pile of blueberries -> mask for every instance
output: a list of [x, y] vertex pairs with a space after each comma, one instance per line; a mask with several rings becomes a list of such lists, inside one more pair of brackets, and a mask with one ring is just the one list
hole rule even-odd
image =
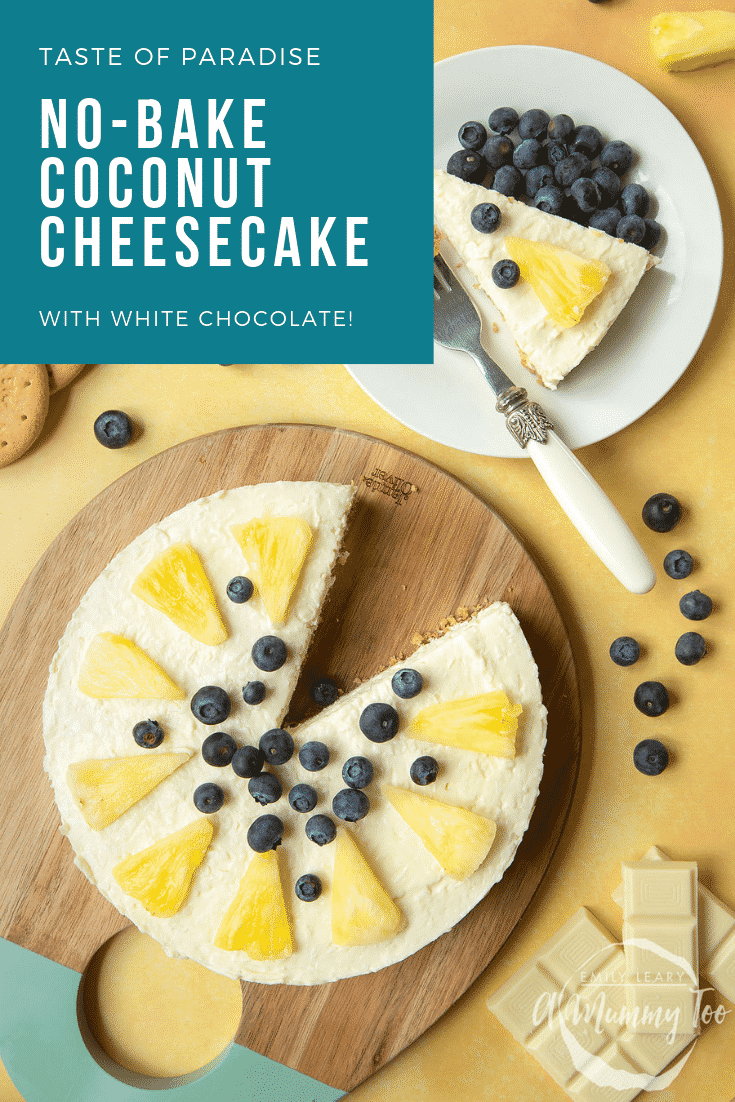
[[[255, 802], [264, 807], [274, 804], [283, 796], [283, 783], [273, 768], [290, 761], [296, 750], [292, 735], [284, 728], [274, 728], [261, 735], [258, 745], [238, 745], [233, 735], [220, 731], [208, 735], [202, 742], [203, 761], [214, 767], [231, 766], [236, 776], [248, 779], [248, 790]], [[365, 790], [374, 778], [373, 765], [368, 758], [357, 754], [346, 761], [341, 772], [345, 786], [332, 799], [332, 813], [341, 821], [353, 823], [365, 817], [371, 807]], [[205, 726], [219, 726], [231, 716], [231, 699], [224, 688], [210, 684], [199, 689], [191, 699], [191, 712]], [[399, 728], [399, 714], [390, 704], [368, 703], [359, 719], [360, 730], [371, 743], [382, 743], [394, 738]], [[276, 848], [283, 840], [284, 822], [275, 814], [263, 814], [254, 819], [247, 831], [247, 843], [254, 852], [262, 853]], [[256, 668], [267, 673], [280, 669], [288, 659], [287, 646], [279, 637], [268, 635], [257, 639], [250, 654]], [[207, 815], [221, 810], [226, 794], [217, 782], [203, 782], [195, 790], [192, 798], [197, 809]], [[313, 741], [305, 743], [298, 751], [299, 764], [310, 774], [323, 770], [330, 760], [330, 751], [324, 743]], [[305, 823], [305, 835], [320, 847], [333, 841], [336, 836], [335, 822], [326, 814], [313, 814]], [[409, 668], [398, 671], [391, 680], [392, 690], [398, 698], [411, 699], [424, 688], [420, 672]], [[290, 808], [305, 815], [315, 811], [319, 795], [309, 783], [297, 783], [287, 792]], [[153, 749], [162, 743], [165, 734], [159, 722], [149, 719], [135, 725], [133, 733], [137, 745]], [[439, 764], [429, 755], [416, 758], [409, 771], [413, 782], [424, 787], [437, 779]], [[321, 892], [320, 878], [306, 873], [295, 882], [296, 897], [306, 902], [316, 900]], [[312, 700], [323, 706], [333, 703], [339, 693], [336, 685], [330, 678], [321, 678], [311, 687]], [[254, 587], [249, 579], [238, 576], [227, 585], [227, 595], [234, 603], [243, 603], [251, 598]], [[258, 706], [265, 698], [267, 690], [263, 681], [251, 680], [242, 689], [244, 703]]]
[[[669, 533], [681, 519], [682, 511], [679, 501], [670, 493], [657, 493], [647, 500], [642, 511], [643, 522], [654, 532]], [[634, 693], [634, 705], [645, 715], [656, 717], [662, 715], [669, 707], [669, 693], [660, 681], [645, 681], [637, 686]], [[634, 764], [639, 771], [647, 775], [658, 775], [666, 768], [669, 759], [668, 752], [663, 744], [654, 739], [645, 739], [634, 748]], [[679, 637], [674, 648], [675, 658], [684, 665], [691, 666], [700, 661], [707, 652], [706, 642], [700, 633], [688, 630]], [[710, 615], [713, 609], [713, 603], [710, 597], [699, 590], [693, 590], [683, 595], [678, 604], [683, 616], [692, 621], [702, 621]], [[641, 653], [640, 644], [631, 636], [622, 636], [615, 639], [609, 649], [611, 659], [619, 666], [628, 667], [637, 661]], [[667, 553], [663, 563], [666, 574], [677, 581], [688, 577], [694, 566], [694, 559], [687, 550], [677, 549]]]
[[[541, 210], [602, 231], [650, 250], [660, 240], [661, 226], [649, 215], [650, 197], [646, 189], [637, 183], [624, 184], [622, 178], [632, 165], [635, 153], [626, 142], [619, 140], [606, 141], [595, 126], [576, 125], [569, 115], [559, 114], [553, 117], [540, 108], [530, 109], [521, 115], [512, 107], [500, 107], [490, 114], [487, 127], [478, 121], [465, 122], [459, 129], [458, 136], [462, 148], [451, 156], [447, 165], [447, 172], [469, 182], [483, 185], [507, 196], [525, 200]], [[519, 140], [516, 144], [510, 135], [516, 130]]]

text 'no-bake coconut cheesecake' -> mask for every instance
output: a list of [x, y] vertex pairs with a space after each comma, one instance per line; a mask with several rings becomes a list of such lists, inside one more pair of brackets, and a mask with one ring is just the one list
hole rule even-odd
[[[643, 246], [622, 240], [599, 229], [582, 225], [436, 168], [434, 175], [434, 213], [441, 241], [447, 241], [471, 275], [475, 289], [489, 298], [512, 333], [522, 362], [546, 388], [553, 388], [596, 347], [628, 302], [643, 274], [659, 261]], [[491, 232], [475, 229], [471, 212], [483, 204], [494, 204], [499, 214], [498, 226]], [[511, 286], [500, 286], [492, 274], [496, 265], [509, 259], [519, 266], [520, 279]], [[446, 256], [450, 263], [456, 262], [456, 256]]]
[[267, 983], [315, 984], [373, 971], [403, 959], [456, 924], [504, 874], [528, 825], [540, 784], [546, 724], [536, 666], [519, 624], [507, 604], [492, 604], [420, 646], [407, 662], [380, 672], [291, 731], [280, 728], [337, 564], [355, 490], [343, 485], [280, 482], [226, 490], [188, 505], [147, 530], [116, 556], [89, 589], [69, 623], [53, 661], [44, 704], [45, 765], [77, 864], [109, 901], [174, 956], [185, 956], [226, 975]]

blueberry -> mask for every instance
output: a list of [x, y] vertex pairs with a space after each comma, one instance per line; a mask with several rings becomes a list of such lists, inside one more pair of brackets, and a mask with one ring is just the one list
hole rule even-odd
[[482, 123], [475, 121], [470, 121], [462, 125], [459, 130], [458, 137], [461, 145], [464, 149], [475, 150], [480, 150], [487, 140], [487, 131], [485, 127]]
[[366, 816], [370, 806], [369, 801], [364, 792], [350, 787], [337, 793], [332, 802], [332, 808], [336, 816], [340, 819], [347, 822], [355, 822]]
[[222, 807], [224, 800], [224, 793], [221, 787], [215, 783], [207, 782], [198, 786], [195, 790], [193, 796], [193, 800], [197, 810], [206, 814], [217, 812]]
[[154, 720], [149, 719], [135, 724], [133, 728], [133, 736], [137, 745], [146, 748], [154, 748], [160, 745], [164, 737], [164, 731], [160, 724]]
[[303, 813], [311, 812], [316, 806], [318, 799], [315, 789], [307, 784], [301, 783], [292, 787], [289, 792], [288, 797], [290, 806], [298, 812]]
[[391, 686], [394, 693], [399, 697], [403, 699], [410, 699], [416, 696], [420, 692], [423, 687], [423, 676], [417, 671], [410, 668], [406, 668], [396, 672], [393, 676], [391, 682]]
[[590, 216], [588, 222], [589, 227], [599, 230], [613, 236], [617, 236], [617, 227], [621, 217], [619, 209], [615, 206], [595, 211]]
[[551, 120], [547, 112], [541, 109], [530, 109], [520, 117], [518, 125], [518, 132], [521, 139], [524, 140], [530, 138], [540, 139], [546, 135], [548, 125]]
[[287, 649], [284, 641], [275, 636], [268, 635], [257, 639], [252, 648], [252, 659], [257, 668], [265, 672], [274, 672], [283, 666], [287, 658]]
[[592, 160], [599, 154], [603, 146], [603, 139], [598, 129], [592, 126], [586, 125], [582, 125], [576, 128], [567, 144], [572, 152], [580, 152]]
[[214, 725], [224, 722], [229, 716], [231, 709], [231, 703], [228, 695], [224, 689], [218, 686], [205, 686], [196, 692], [191, 701], [191, 709], [196, 719], [207, 725]]
[[632, 183], [625, 186], [620, 193], [620, 203], [621, 209], [624, 215], [637, 215], [642, 218], [648, 213], [650, 201], [649, 195], [645, 188], [638, 184]]
[[675, 645], [675, 656], [679, 662], [685, 665], [694, 665], [705, 655], [707, 650], [705, 641], [699, 633], [695, 632], [686, 632], [680, 636]]
[[513, 153], [513, 164], [522, 171], [526, 171], [540, 164], [545, 154], [543, 145], [536, 138], [528, 138], [521, 142], [515, 149]]
[[494, 110], [489, 117], [488, 124], [489, 128], [497, 133], [504, 134], [509, 134], [517, 127], [519, 120], [519, 116], [516, 110], [510, 107], [502, 107]]
[[305, 902], [315, 901], [321, 895], [322, 886], [320, 878], [314, 874], [304, 874], [298, 878], [295, 884], [295, 892], [298, 898]]
[[342, 770], [342, 777], [344, 781], [350, 788], [359, 789], [363, 789], [373, 780], [373, 767], [370, 761], [364, 757], [360, 756], [355, 756], [348, 759]]
[[134, 430], [133, 423], [127, 414], [118, 410], [109, 410], [99, 415], [94, 423], [94, 434], [99, 443], [110, 449], [120, 449], [131, 442]]
[[588, 157], [581, 151], [576, 151], [557, 163], [554, 169], [555, 178], [558, 185], [565, 188], [570, 187], [575, 180], [582, 176], [588, 175], [591, 169], [591, 163]]
[[575, 125], [571, 117], [566, 114], [558, 114], [551, 119], [547, 128], [547, 132], [550, 139], [560, 140], [565, 142], [572, 134], [575, 128]]
[[259, 739], [259, 748], [264, 752], [266, 761], [274, 765], [280, 765], [289, 761], [294, 754], [294, 742], [292, 737], [285, 729], [275, 728], [264, 733]]
[[613, 170], [619, 177], [629, 170], [633, 162], [633, 150], [626, 142], [618, 140], [606, 142], [600, 153], [600, 166]]
[[513, 158], [514, 146], [512, 140], [507, 137], [500, 135], [493, 135], [488, 138], [482, 150], [482, 156], [489, 167], [493, 169], [497, 169], [503, 166], [511, 164]]
[[264, 772], [249, 779], [248, 790], [253, 799], [262, 806], [277, 802], [282, 795], [283, 790], [281, 782], [275, 774]]
[[335, 702], [339, 695], [339, 690], [337, 684], [331, 679], [327, 677], [321, 677], [312, 684], [310, 690], [310, 695], [313, 701], [322, 708]]
[[561, 214], [561, 216], [582, 226], [586, 226], [588, 221], [589, 216], [582, 212], [574, 199], [570, 194], [565, 196]]
[[646, 226], [646, 231], [641, 245], [648, 250], [652, 250], [658, 243], [661, 236], [662, 228], [659, 223], [652, 218], [648, 217], [644, 217], [644, 222]]
[[694, 561], [691, 555], [687, 551], [681, 550], [673, 550], [666, 555], [663, 562], [664, 570], [669, 577], [679, 580], [688, 577], [692, 570], [694, 565]]
[[533, 167], [526, 173], [525, 180], [525, 190], [526, 194], [530, 199], [534, 198], [540, 188], [549, 186], [554, 184], [554, 177], [552, 168], [548, 165], [538, 165]]
[[235, 576], [229, 582], [226, 588], [226, 592], [229, 599], [234, 603], [239, 604], [246, 603], [252, 596], [254, 591], [254, 587], [251, 580], [243, 576]]
[[524, 180], [522, 173], [514, 165], [504, 165], [498, 169], [495, 175], [493, 186], [494, 190], [508, 197], [518, 197], [522, 193]]
[[266, 693], [266, 688], [263, 682], [256, 680], [247, 683], [243, 688], [242, 693], [243, 701], [252, 706], [258, 705], [264, 700]]
[[208, 736], [202, 743], [202, 755], [206, 763], [212, 766], [223, 767], [231, 763], [237, 748], [237, 743], [233, 737], [223, 732], [219, 732]]
[[580, 210], [584, 213], [590, 214], [600, 207], [602, 199], [600, 191], [596, 184], [591, 178], [585, 177], [581, 177], [573, 182], [570, 189], [571, 195], [577, 204]]
[[471, 212], [470, 219], [472, 226], [478, 232], [486, 234], [495, 232], [501, 223], [501, 212], [495, 203], [482, 203], [474, 207]]
[[635, 767], [642, 773], [649, 776], [659, 775], [667, 766], [669, 758], [668, 752], [662, 743], [654, 739], [644, 739], [634, 748], [633, 757]]
[[520, 277], [520, 269], [516, 262], [509, 259], [504, 259], [499, 261], [493, 266], [491, 274], [494, 283], [499, 287], [505, 289], [509, 289], [516, 285]]
[[258, 748], [251, 745], [245, 745], [238, 748], [235, 752], [232, 759], [232, 768], [236, 775], [245, 778], [251, 778], [261, 774], [265, 759], [265, 754]]
[[640, 684], [636, 689], [634, 695], [634, 703], [638, 710], [649, 716], [660, 716], [668, 709], [669, 703], [668, 693], [664, 685], [656, 681], [647, 681]]
[[534, 198], [534, 206], [539, 209], [552, 214], [559, 215], [562, 210], [564, 202], [564, 193], [561, 188], [551, 185], [539, 189]]
[[434, 782], [437, 778], [439, 766], [435, 759], [430, 756], [426, 755], [420, 757], [413, 762], [410, 768], [410, 778], [418, 785], [425, 786]]
[[547, 143], [545, 147], [546, 160], [550, 166], [555, 167], [561, 161], [566, 158], [569, 154], [568, 148], [564, 142], [558, 140], [554, 140]]
[[712, 613], [713, 605], [711, 598], [697, 589], [682, 596], [679, 602], [679, 607], [681, 612], [687, 619], [700, 621], [705, 619]]
[[399, 715], [391, 705], [380, 703], [371, 703], [363, 711], [359, 720], [360, 729], [370, 741], [380, 743], [388, 741], [396, 735], [399, 724]]
[[454, 153], [450, 158], [447, 164], [447, 172], [467, 182], [474, 183], [481, 183], [487, 173], [487, 164], [482, 155], [477, 151], [463, 149]]
[[317, 741], [312, 741], [303, 745], [298, 754], [299, 761], [303, 768], [311, 772], [320, 771], [325, 768], [329, 760], [329, 750], [325, 744]]
[[284, 824], [277, 816], [268, 814], [257, 817], [251, 824], [247, 832], [247, 842], [251, 849], [260, 854], [277, 848], [283, 839]]
[[621, 191], [621, 183], [617, 174], [611, 168], [599, 167], [592, 173], [592, 178], [599, 188], [601, 196], [601, 202], [604, 207], [611, 207], [616, 201]]
[[327, 816], [322, 814], [318, 814], [308, 819], [304, 828], [308, 839], [320, 846], [326, 845], [333, 841], [336, 836], [336, 827], [332, 820]]
[[633, 637], [623, 636], [614, 640], [609, 649], [609, 653], [611, 658], [617, 665], [626, 667], [635, 663], [640, 656], [640, 647], [637, 641]]
[[673, 495], [666, 493], [657, 493], [649, 498], [643, 507], [642, 518], [647, 527], [659, 533], [666, 533], [673, 529], [680, 519], [682, 510], [679, 502]]

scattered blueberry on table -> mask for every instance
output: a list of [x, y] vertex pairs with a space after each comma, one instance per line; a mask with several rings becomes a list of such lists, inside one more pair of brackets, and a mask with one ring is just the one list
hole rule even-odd
[[681, 518], [681, 506], [678, 500], [672, 495], [668, 493], [657, 493], [650, 497], [643, 506], [642, 513], [643, 522], [652, 530], [661, 533], [669, 532], [674, 528]]
[[313, 701], [321, 707], [325, 707], [335, 702], [339, 695], [339, 689], [337, 684], [329, 677], [320, 677], [310, 686], [310, 695]]
[[660, 741], [653, 739], [645, 739], [636, 745], [633, 752], [634, 766], [642, 773], [649, 776], [660, 775], [668, 765], [669, 757], [667, 749]]
[[710, 597], [698, 590], [695, 590], [682, 596], [679, 602], [679, 607], [682, 614], [688, 619], [698, 621], [706, 619], [711, 613], [713, 608], [713, 604]]
[[680, 636], [675, 645], [675, 656], [680, 663], [684, 665], [693, 665], [700, 661], [707, 651], [705, 640], [698, 632], [686, 632]]
[[635, 663], [641, 655], [640, 646], [636, 640], [629, 636], [621, 636], [614, 640], [609, 649], [609, 653], [612, 660], [617, 665], [626, 667]]
[[119, 410], [108, 410], [98, 416], [94, 423], [94, 434], [99, 443], [110, 449], [119, 449], [130, 443], [133, 437], [134, 431], [133, 423], [127, 414]]
[[634, 695], [634, 705], [644, 714], [655, 717], [662, 715], [669, 708], [669, 698], [668, 691], [662, 683], [657, 681], [647, 681], [640, 684], [636, 689]]
[[687, 577], [691, 572], [694, 565], [694, 561], [692, 557], [687, 551], [678, 549], [668, 552], [664, 559], [663, 564], [665, 572], [669, 577], [679, 580]]

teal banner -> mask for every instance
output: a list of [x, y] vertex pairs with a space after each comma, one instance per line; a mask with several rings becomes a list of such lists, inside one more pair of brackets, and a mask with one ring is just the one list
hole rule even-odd
[[79, 0], [67, 6], [41, 2], [14, 6], [5, 15], [6, 60], [1, 78], [5, 86], [2, 335], [6, 360], [21, 362], [430, 362], [432, 351], [431, 307], [432, 7], [426, 0], [374, 0], [367, 8], [324, 0], [315, 6], [285, 0], [277, 5], [220, 0], [215, 6], [187, 0], [129, 1], [122, 8]]

